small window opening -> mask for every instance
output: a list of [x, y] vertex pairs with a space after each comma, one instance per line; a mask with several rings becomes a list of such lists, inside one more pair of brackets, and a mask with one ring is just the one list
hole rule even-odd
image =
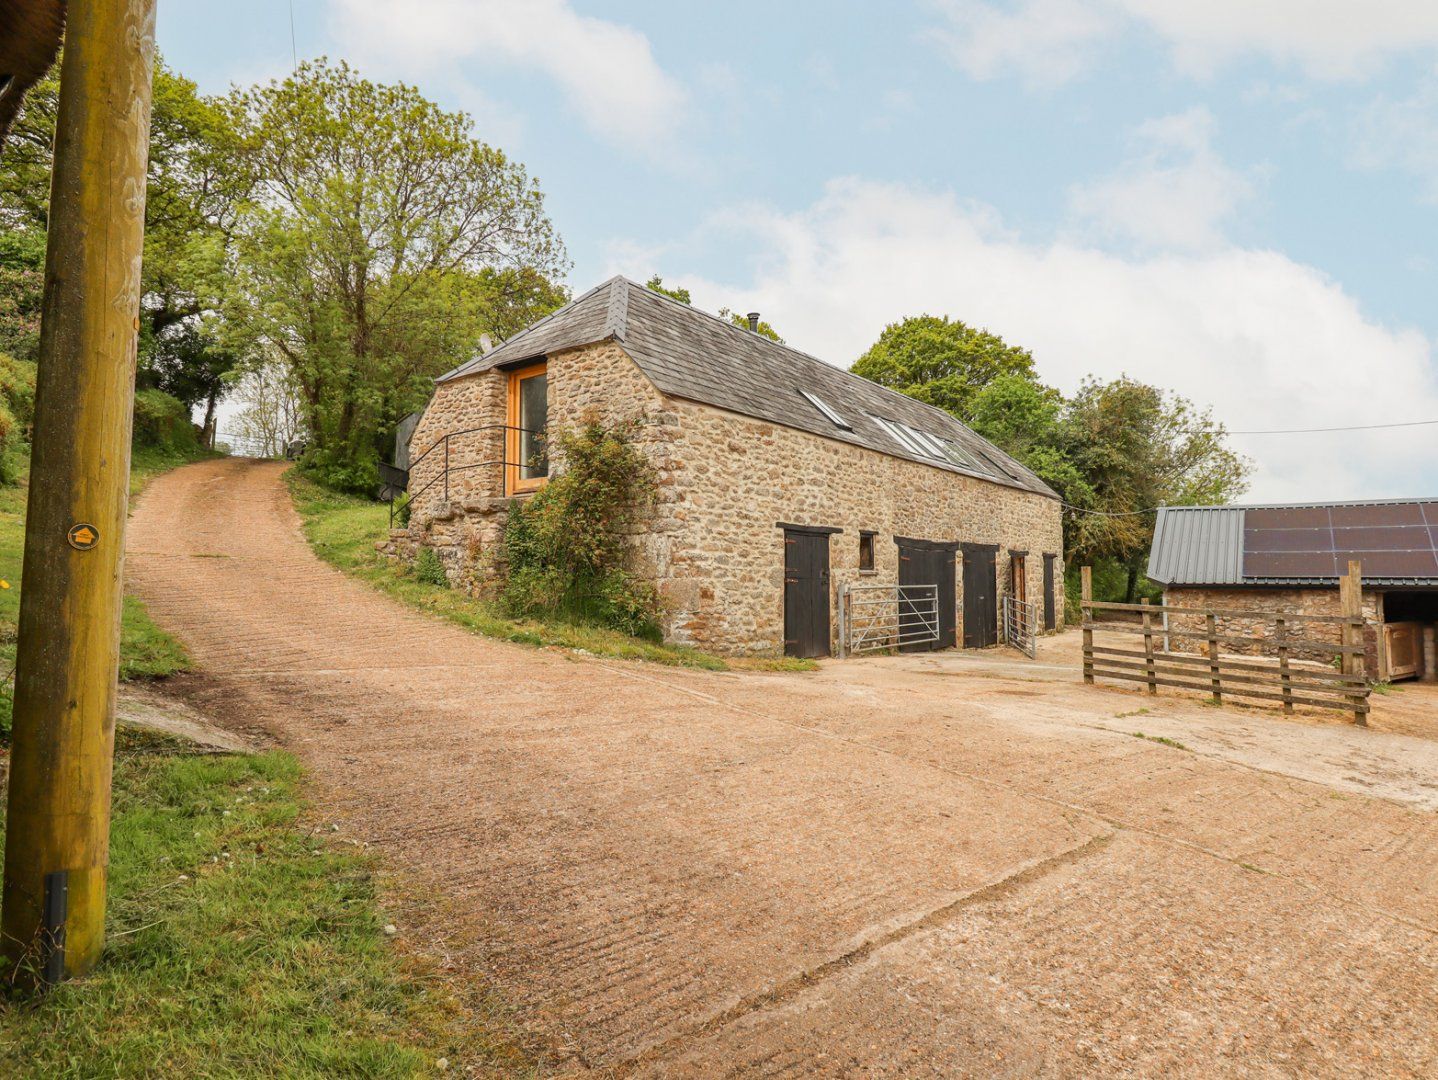
[[859, 571], [873, 571], [875, 567], [875, 547], [876, 533], [869, 531], [861, 531], [859, 535]]

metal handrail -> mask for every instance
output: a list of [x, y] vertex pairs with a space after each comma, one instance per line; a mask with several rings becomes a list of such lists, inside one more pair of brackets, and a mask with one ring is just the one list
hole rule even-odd
[[[444, 486], [444, 501], [449, 502], [449, 480], [451, 473], [459, 473], [473, 469], [498, 466], [503, 468], [524, 466], [525, 462], [508, 460], [509, 432], [544, 437], [545, 431], [503, 424], [489, 424], [447, 433], [437, 439], [417, 457], [411, 460], [409, 468], [405, 472], [404, 490], [405, 502], [397, 507], [393, 488], [401, 485], [389, 484], [391, 495], [389, 502], [389, 525], [393, 528], [397, 509], [402, 511], [442, 481]], [[450, 440], [464, 436], [497, 431], [505, 433], [501, 458], [455, 466], [450, 465]], [[415, 468], [434, 451], [443, 446], [443, 465], [437, 473], [417, 491], [410, 491], [407, 486]]]

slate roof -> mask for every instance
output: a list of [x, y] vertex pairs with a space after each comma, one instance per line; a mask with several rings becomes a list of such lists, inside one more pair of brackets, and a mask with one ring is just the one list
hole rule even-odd
[[[564, 349], [614, 339], [663, 394], [705, 404], [999, 484], [1059, 498], [1039, 477], [945, 412], [665, 296], [618, 275], [587, 292], [489, 352], [471, 360], [435, 380], [440, 383], [537, 358]], [[973, 467], [964, 467], [914, 451], [874, 420], [874, 416], [962, 446]], [[836, 425], [799, 391], [817, 396], [850, 425], [849, 431]]]
[[[1438, 587], [1438, 498], [1206, 507], [1164, 507], [1158, 511], [1147, 576], [1164, 586], [1264, 586], [1333, 587], [1350, 557], [1364, 564], [1363, 583], [1387, 587]], [[1324, 565], [1324, 573], [1306, 572]]]

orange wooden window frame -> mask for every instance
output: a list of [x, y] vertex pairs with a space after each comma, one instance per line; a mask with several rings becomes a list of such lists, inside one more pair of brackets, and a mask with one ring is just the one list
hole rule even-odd
[[507, 396], [507, 422], [505, 459], [506, 490], [508, 494], [521, 494], [537, 490], [547, 484], [548, 476], [522, 479], [520, 467], [521, 439], [520, 424], [520, 383], [529, 378], [542, 374], [547, 374], [547, 362], [541, 362], [509, 372]]

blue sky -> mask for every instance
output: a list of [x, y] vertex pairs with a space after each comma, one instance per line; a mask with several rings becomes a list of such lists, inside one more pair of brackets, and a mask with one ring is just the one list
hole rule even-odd
[[[471, 112], [479, 136], [505, 149], [539, 178], [574, 264], [569, 284], [583, 290], [614, 271], [689, 285], [702, 306], [761, 310], [794, 345], [846, 366], [890, 320], [925, 311], [954, 315], [1033, 348], [1042, 376], [1069, 391], [1086, 375], [1128, 374], [1177, 389], [1239, 431], [1438, 418], [1438, 5], [1396, 0], [1016, 0], [705, 4], [552, 0], [294, 0], [296, 53], [347, 58], [372, 78], [409, 80], [442, 104]], [[1438, 426], [1343, 436], [1235, 436], [1234, 443], [1255, 460], [1254, 498], [1293, 499], [1438, 494]], [[291, 64], [290, 4], [263, 0], [240, 6], [165, 0], [158, 32], [167, 61], [210, 91], [285, 74]]]

